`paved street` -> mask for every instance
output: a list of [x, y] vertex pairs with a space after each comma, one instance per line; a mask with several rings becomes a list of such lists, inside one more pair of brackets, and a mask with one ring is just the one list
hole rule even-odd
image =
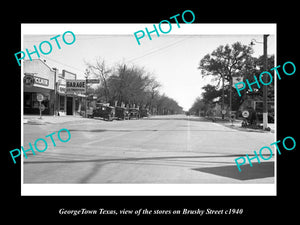
[[167, 116], [153, 117], [148, 119], [117, 121], [108, 122], [96, 119], [77, 118], [60, 122], [58, 121], [39, 124], [29, 123], [24, 125], [24, 148], [28, 149], [28, 142], [34, 143], [37, 138], [43, 138], [47, 135], [65, 128], [71, 132], [71, 138], [69, 142], [63, 143], [58, 140], [57, 135], [53, 136], [57, 146], [53, 147], [50, 138], [46, 138], [49, 146], [45, 152], [36, 152], [36, 156], [28, 152], [29, 157], [24, 160], [24, 183], [274, 183], [274, 157], [267, 161], [263, 161], [259, 164], [253, 162], [253, 167], [246, 165], [241, 167], [243, 171], [239, 172], [233, 159], [246, 154], [253, 155], [254, 150], [258, 151], [262, 146], [268, 146], [275, 140], [275, 133], [268, 133], [243, 131], [226, 127], [218, 123], [214, 123], [183, 115], [175, 116]]

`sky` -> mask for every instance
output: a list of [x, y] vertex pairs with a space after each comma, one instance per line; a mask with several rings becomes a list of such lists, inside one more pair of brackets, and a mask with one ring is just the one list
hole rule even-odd
[[[178, 34], [178, 30], [177, 33], [161, 34], [158, 38], [154, 32], [150, 41], [147, 37], [140, 39], [141, 45], [138, 45], [133, 34], [81, 34], [76, 34], [76, 41], [71, 45], [66, 45], [60, 40], [61, 49], [58, 49], [54, 41], [51, 41], [53, 50], [49, 55], [45, 55], [41, 54], [40, 58], [45, 59], [48, 66], [58, 68], [60, 72], [64, 69], [77, 74], [77, 79], [83, 79], [86, 66], [85, 62], [93, 63], [99, 57], [105, 60], [106, 64], [111, 67], [119, 63], [125, 63], [142, 67], [148, 72], [154, 75], [161, 84], [160, 93], [164, 93], [175, 100], [186, 110], [190, 108], [195, 100], [202, 92], [201, 88], [207, 84], [211, 83], [211, 78], [207, 77], [203, 78], [197, 68], [201, 59], [207, 54], [211, 53], [220, 45], [232, 44], [238, 41], [245, 45], [249, 45], [254, 38], [257, 42], [263, 42], [263, 34], [244, 34], [240, 35], [236, 34]], [[47, 40], [47, 41], [58, 33], [48, 34], [35, 34], [27, 34], [23, 36], [23, 52], [26, 48], [30, 51], [33, 51], [33, 45], [38, 46], [40, 42]], [[275, 54], [276, 50], [276, 40], [275, 35], [268, 36], [268, 55]], [[253, 46], [254, 52], [253, 56], [257, 57], [263, 54], [263, 43], [257, 43]], [[46, 44], [43, 51], [47, 52]], [[137, 31], [141, 27], [135, 27]], [[34, 54], [31, 58], [37, 58]]]

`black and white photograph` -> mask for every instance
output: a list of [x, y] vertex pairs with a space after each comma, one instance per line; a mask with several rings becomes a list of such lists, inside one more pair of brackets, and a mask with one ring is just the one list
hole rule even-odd
[[215, 219], [223, 223], [247, 222], [268, 224], [281, 219], [292, 219], [298, 215], [298, 206], [291, 205], [297, 197], [298, 153], [297, 147], [298, 119], [297, 68], [298, 64], [297, 5], [290, 2], [271, 3], [254, 1], [234, 2], [201, 1], [194, 4], [141, 2], [115, 2], [111, 5], [103, 2], [37, 2], [31, 1], [5, 6], [2, 15], [2, 50], [3, 62], [1, 106], [2, 115], [3, 169], [3, 220], [12, 222], [43, 223], [77, 223], [92, 224], [142, 221], [160, 223], [189, 223], [214, 224]]
[[[276, 24], [187, 24], [183, 23], [145, 24], [22, 24], [22, 52], [16, 55], [17, 63], [21, 63], [22, 95], [21, 103], [22, 113], [22, 151], [11, 151], [12, 161], [22, 159], [22, 195], [60, 194], [65, 195], [157, 195], [276, 195], [276, 146], [271, 144], [276, 142], [276, 83], [278, 79], [274, 70], [276, 59]], [[293, 73], [293, 63], [287, 63], [284, 68], [287, 73]], [[286, 147], [291, 148], [292, 140], [286, 140]]]

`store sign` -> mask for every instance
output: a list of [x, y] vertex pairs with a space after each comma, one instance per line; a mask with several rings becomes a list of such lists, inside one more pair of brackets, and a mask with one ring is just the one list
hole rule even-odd
[[87, 83], [95, 84], [99, 84], [100, 83], [100, 79], [87, 79]]
[[34, 83], [40, 85], [44, 86], [48, 86], [49, 84], [49, 80], [44, 78], [34, 76]]
[[49, 80], [44, 78], [39, 77], [31, 75], [27, 75], [27, 73], [24, 77], [24, 84], [26, 87], [30, 87], [34, 86], [34, 84], [45, 86], [49, 86]]
[[25, 75], [24, 78], [23, 82], [24, 82], [25, 87], [28, 87], [29, 88], [33, 86], [34, 81], [33, 76], [29, 75]]
[[58, 79], [57, 88], [58, 93], [63, 94], [67, 93], [66, 92], [66, 81], [63, 79], [59, 80]]
[[60, 93], [62, 94], [66, 93], [66, 87], [62, 85], [59, 85], [57, 90], [59, 94]]
[[66, 80], [66, 92], [69, 93], [85, 93], [86, 91], [86, 80]]
[[[243, 87], [243, 84], [237, 84], [237, 82], [238, 83], [243, 81], [243, 77], [241, 76], [237, 76], [239, 77], [232, 77], [232, 85], [234, 88], [237, 88], [238, 86], [239, 89]], [[238, 85], [237, 86], [237, 87], [234, 85], [236, 84]]]

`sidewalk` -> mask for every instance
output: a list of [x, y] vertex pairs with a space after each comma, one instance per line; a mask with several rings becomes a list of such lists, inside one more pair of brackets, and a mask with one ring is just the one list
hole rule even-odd
[[[246, 128], [241, 126], [241, 124], [243, 120], [241, 119], [236, 119], [232, 122], [227, 119], [223, 120], [220, 118], [214, 118], [217, 119], [213, 122], [224, 125], [225, 126], [230, 128], [235, 129], [242, 131], [257, 132], [262, 132], [264, 133], [269, 132], [274, 133], [276, 128], [274, 123], [268, 123], [268, 128], [269, 126], [271, 130], [269, 131], [267, 131], [260, 129]], [[211, 121], [213, 120], [210, 118], [204, 118]]]
[[78, 115], [72, 116], [55, 116], [43, 115], [41, 120], [39, 115], [24, 115], [23, 118], [23, 124], [32, 124], [36, 125], [51, 124], [67, 122], [73, 121], [84, 120], [91, 120]]

